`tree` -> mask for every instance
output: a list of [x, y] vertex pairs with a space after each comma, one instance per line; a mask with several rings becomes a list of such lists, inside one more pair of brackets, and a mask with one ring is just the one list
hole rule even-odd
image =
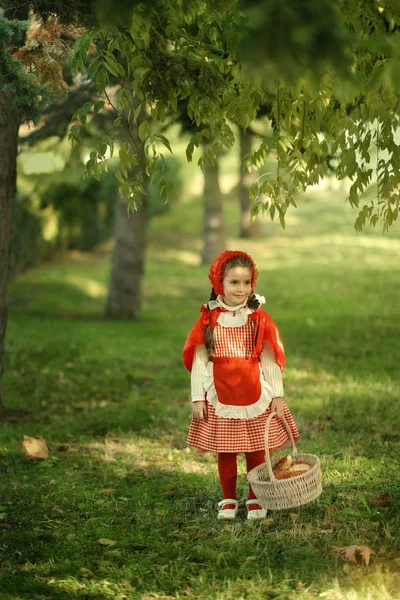
[[[3, 404], [2, 384], [4, 345], [7, 317], [7, 292], [10, 264], [11, 221], [12, 209], [16, 192], [16, 164], [18, 145], [18, 131], [21, 123], [33, 121], [38, 117], [38, 108], [41, 102], [49, 98], [51, 88], [58, 91], [64, 87], [59, 63], [52, 54], [50, 42], [45, 44], [44, 52], [38, 51], [28, 59], [34, 67], [34, 75], [31, 68], [23, 65], [27, 58], [24, 46], [29, 10], [34, 3], [22, 1], [16, 4], [11, 0], [0, 0], [0, 209], [0, 410]], [[38, 0], [39, 7], [52, 14], [55, 5], [62, 6], [62, 2], [45, 2], [45, 0]]]
[[[144, 175], [141, 181], [144, 193], [142, 201], [138, 203], [134, 213], [129, 213], [129, 197], [125, 194], [120, 195], [117, 208], [115, 231], [115, 245], [112, 258], [112, 265], [106, 311], [106, 316], [110, 318], [127, 319], [138, 319], [142, 301], [142, 280], [144, 271], [145, 257], [149, 219], [148, 205], [146, 196], [149, 180], [148, 175]], [[123, 136], [122, 147], [126, 144], [128, 139], [139, 148], [141, 142], [139, 133], [142, 121], [138, 115], [137, 124], [130, 127], [130, 131], [121, 131]], [[126, 166], [128, 176], [133, 179], [139, 167], [132, 163]], [[140, 104], [136, 101], [133, 106], [135, 110]], [[126, 114], [122, 113], [125, 119]]]
[[[19, 62], [10, 55], [9, 48], [15, 48], [22, 43], [26, 26], [17, 19], [11, 20], [6, 19], [4, 10], [9, 8], [7, 0], [0, 3], [0, 408], [2, 404], [2, 383], [4, 343], [7, 319], [7, 289], [9, 276], [12, 209], [16, 191], [16, 163], [18, 144], [18, 130], [23, 119], [32, 117], [38, 101], [39, 90], [35, 85], [32, 78], [26, 75], [22, 70]], [[27, 18], [25, 11], [19, 11], [18, 16]]]

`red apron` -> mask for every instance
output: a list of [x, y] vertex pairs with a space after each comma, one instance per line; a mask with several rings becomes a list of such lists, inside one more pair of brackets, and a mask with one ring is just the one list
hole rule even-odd
[[257, 357], [243, 358], [223, 358], [211, 357], [210, 359], [213, 364], [213, 368], [214, 382], [219, 402], [224, 405], [243, 406], [248, 406], [257, 402], [261, 395], [261, 389], [259, 361]]

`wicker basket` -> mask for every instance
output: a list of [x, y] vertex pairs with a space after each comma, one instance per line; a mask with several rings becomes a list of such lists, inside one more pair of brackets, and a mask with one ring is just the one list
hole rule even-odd
[[292, 456], [294, 460], [303, 461], [311, 465], [311, 469], [304, 473], [294, 477], [282, 480], [275, 479], [272, 468], [278, 459], [274, 459], [272, 465], [269, 453], [268, 442], [269, 427], [272, 419], [277, 413], [271, 413], [267, 419], [265, 429], [266, 462], [254, 468], [247, 474], [247, 478], [261, 506], [266, 509], [279, 510], [286, 509], [302, 505], [314, 500], [322, 493], [322, 478], [319, 458], [311, 454], [298, 454], [294, 441], [292, 433], [285, 419], [282, 419], [289, 434], [292, 446]]

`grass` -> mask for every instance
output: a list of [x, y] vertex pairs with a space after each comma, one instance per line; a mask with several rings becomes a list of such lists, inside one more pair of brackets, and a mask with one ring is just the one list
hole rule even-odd
[[[185, 442], [190, 415], [189, 378], [181, 363], [181, 349], [186, 335], [209, 291], [206, 267], [199, 266], [201, 205], [196, 198], [153, 220], [145, 281], [145, 300], [141, 322], [114, 322], [102, 320], [109, 270], [109, 247], [89, 255], [72, 255], [19, 276], [11, 285], [5, 380], [6, 404], [16, 410], [2, 425], [0, 443], [0, 598], [6, 600], [116, 599], [285, 600], [395, 600], [400, 598], [399, 498], [398, 307], [400, 236], [397, 229], [387, 236], [373, 231], [358, 236], [352, 231], [350, 209], [334, 198], [340, 193], [327, 189], [309, 195], [298, 210], [292, 212], [285, 232], [274, 224], [265, 224], [263, 239], [243, 241], [236, 240], [237, 206], [232, 202], [226, 205], [229, 245], [252, 252], [260, 269], [258, 291], [267, 297], [267, 308], [279, 325], [288, 355], [285, 383], [286, 397], [300, 429], [299, 449], [321, 456], [324, 491], [317, 502], [291, 511], [271, 512], [265, 521], [254, 523], [245, 521], [246, 480], [242, 461], [240, 465], [240, 518], [232, 525], [216, 521], [216, 503], [220, 496], [214, 457], [187, 448]], [[369, 567], [342, 562], [332, 551], [334, 546], [365, 545], [376, 551]], [[26, 435], [46, 437], [51, 458], [40, 462], [28, 461], [16, 444]], [[391, 500], [385, 507], [368, 502], [387, 493]]]

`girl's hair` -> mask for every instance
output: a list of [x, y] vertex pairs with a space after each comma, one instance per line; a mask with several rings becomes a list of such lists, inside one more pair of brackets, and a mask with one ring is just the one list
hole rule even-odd
[[[253, 266], [250, 260], [245, 257], [238, 255], [231, 258], [224, 263], [223, 268], [223, 277], [230, 268], [239, 266], [249, 268], [252, 272]], [[211, 327], [209, 325], [205, 327], [205, 346], [209, 355], [215, 348], [213, 334]], [[256, 310], [260, 306], [260, 302], [255, 297], [254, 291], [252, 291], [248, 298], [247, 302], [247, 306], [252, 309]], [[209, 301], [216, 300], [217, 295], [212, 287]]]

